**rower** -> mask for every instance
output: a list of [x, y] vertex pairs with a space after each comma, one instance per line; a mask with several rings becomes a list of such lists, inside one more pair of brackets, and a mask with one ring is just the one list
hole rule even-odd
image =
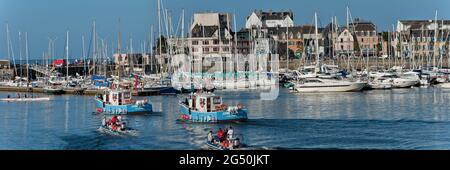
[[103, 117], [102, 122], [102, 126], [106, 126], [107, 122], [106, 117]]
[[234, 132], [232, 127], [230, 125], [229, 131], [228, 129], [227, 135], [229, 140], [233, 139], [233, 134]]
[[8, 100], [10, 97], [9, 93], [7, 96]]
[[236, 138], [233, 143], [233, 148], [235, 149], [240, 147], [240, 139], [238, 138]]
[[213, 143], [214, 143], [213, 140], [214, 140], [212, 135], [212, 131], [209, 131], [209, 132], [207, 136], [208, 142]]

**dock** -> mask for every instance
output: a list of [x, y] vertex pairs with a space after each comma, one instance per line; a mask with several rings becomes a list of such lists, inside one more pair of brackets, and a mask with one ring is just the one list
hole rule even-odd
[[[39, 93], [44, 93], [44, 89], [41, 87], [16, 87], [0, 86], [0, 91], [7, 92], [20, 92]], [[71, 88], [67, 88], [65, 89], [64, 90], [64, 94], [77, 95], [88, 95], [92, 96], [103, 92], [105, 90], [101, 89], [91, 89]], [[132, 95], [135, 96], [146, 96], [159, 95], [163, 95], [157, 90], [140, 90], [136, 91], [132, 91]]]

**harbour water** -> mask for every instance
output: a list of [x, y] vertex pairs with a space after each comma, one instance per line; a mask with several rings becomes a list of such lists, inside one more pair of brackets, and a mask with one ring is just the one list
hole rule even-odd
[[[335, 93], [309, 94], [291, 93], [286, 89], [281, 89], [278, 99], [274, 101], [266, 101], [260, 100], [258, 91], [234, 91], [230, 92], [218, 91], [224, 98], [224, 102], [230, 104], [243, 103], [249, 110], [249, 121], [235, 124], [189, 124], [177, 123], [179, 96], [148, 96], [157, 112], [150, 115], [125, 116], [130, 126], [138, 130], [140, 134], [136, 137], [113, 137], [102, 134], [97, 131], [103, 116], [93, 113], [95, 108], [92, 96], [75, 96], [71, 95], [51, 96], [51, 102], [32, 102], [26, 103], [0, 102], [0, 149], [57, 149], [70, 149], [116, 150], [129, 149], [133, 150], [204, 149], [207, 132], [211, 129], [215, 130], [232, 125], [236, 132], [244, 135], [244, 142], [254, 148], [285, 149], [450, 149], [450, 90], [435, 88], [414, 88], [410, 89], [377, 90], [351, 93]], [[4, 98], [8, 93], [0, 91], [0, 98]]]

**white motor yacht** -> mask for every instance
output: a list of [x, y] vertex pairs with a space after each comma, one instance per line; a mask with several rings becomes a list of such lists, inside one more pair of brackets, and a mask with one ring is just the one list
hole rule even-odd
[[344, 80], [325, 79], [317, 78], [307, 78], [295, 84], [295, 90], [299, 92], [343, 92], [356, 91], [360, 91], [368, 84], [365, 82], [352, 82]]

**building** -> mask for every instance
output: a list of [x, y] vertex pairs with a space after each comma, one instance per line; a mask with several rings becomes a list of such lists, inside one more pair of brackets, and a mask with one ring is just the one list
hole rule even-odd
[[374, 23], [368, 21], [364, 21], [360, 19], [355, 19], [355, 21], [351, 23], [350, 24], [350, 29], [353, 33], [355, 35], [356, 41], [354, 48], [355, 54], [355, 55], [360, 56], [364, 56], [375, 57], [378, 55], [377, 52], [382, 49], [378, 49], [379, 43], [379, 39], [377, 31], [377, 29]]
[[150, 54], [135, 53], [131, 54], [120, 54], [116, 53], [114, 54], [113, 55], [114, 63], [117, 68], [115, 69], [125, 69], [122, 71], [130, 71], [130, 69], [131, 67], [133, 71], [144, 71], [145, 67], [151, 64], [157, 64], [150, 61]]
[[250, 16], [247, 17], [245, 28], [249, 29], [254, 28], [264, 28], [285, 27], [293, 27], [294, 25], [293, 17], [293, 12], [291, 11], [284, 11], [276, 12], [270, 11], [266, 12], [261, 10], [256, 10], [258, 11], [253, 11]]
[[244, 28], [237, 32], [236, 36], [237, 40], [236, 39], [237, 44], [236, 45], [237, 53], [246, 55], [250, 54], [251, 47], [252, 43], [250, 35], [250, 29], [248, 29]]
[[194, 21], [190, 28], [190, 34], [187, 41], [190, 49], [190, 54], [197, 55], [208, 54], [208, 55], [231, 54], [232, 52], [234, 36], [234, 33], [231, 28], [231, 15], [227, 13], [195, 13], [194, 16]]
[[359, 19], [355, 19], [352, 23], [349, 23], [348, 27], [340, 27], [334, 26], [334, 31], [330, 31], [331, 24], [325, 28], [326, 32], [324, 36], [326, 37], [325, 43], [328, 44], [326, 52], [328, 55], [341, 56], [364, 56], [374, 57], [378, 56], [378, 52], [382, 50], [380, 44], [380, 38], [375, 25], [371, 22]]
[[[430, 56], [448, 56], [448, 41], [450, 38], [449, 31], [450, 33], [450, 20], [399, 20], [396, 29], [397, 35], [395, 38], [396, 45], [397, 44], [395, 51], [396, 56], [405, 57], [421, 57], [419, 58]], [[438, 62], [436, 58], [433, 58], [433, 63]]]
[[355, 36], [351, 33], [349, 29], [345, 28], [343, 28], [342, 31], [339, 32], [335, 42], [334, 45], [334, 51], [335, 55], [340, 56], [346, 56], [353, 55], [354, 53]]

